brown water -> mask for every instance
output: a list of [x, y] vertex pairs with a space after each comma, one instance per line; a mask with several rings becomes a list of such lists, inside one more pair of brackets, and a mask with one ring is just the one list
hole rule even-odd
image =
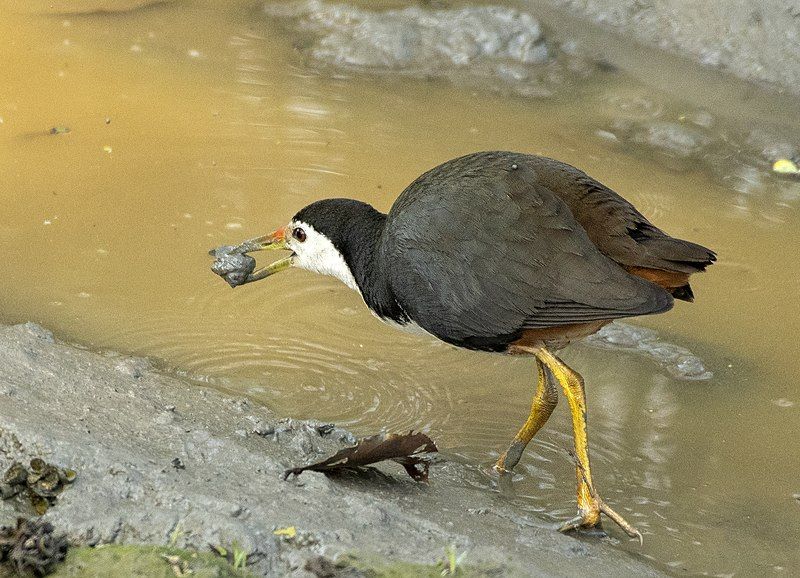
[[[798, 261], [800, 184], [766, 180], [759, 188], [733, 187], [702, 164], [677, 170], [644, 149], [613, 146], [594, 132], [614, 115], [614, 98], [657, 94], [675, 115], [705, 106], [726, 126], [751, 126], [783, 119], [783, 132], [800, 140], [795, 102], [578, 29], [587, 47], [598, 46], [621, 71], [590, 76], [552, 99], [535, 100], [447, 82], [335, 72], [300, 54], [292, 35], [265, 18], [255, 4], [184, 2], [118, 12], [98, 10], [136, 5], [95, 0], [62, 4], [42, 1], [5, 3], [0, 28], [0, 242], [5, 259], [0, 284], [0, 313], [6, 322], [33, 319], [78, 342], [155, 357], [179, 372], [250, 397], [288, 414], [334, 421], [362, 433], [425, 427], [442, 446], [484, 470], [526, 417], [534, 372], [530, 361], [462, 351], [395, 331], [375, 321], [354, 293], [335, 281], [296, 270], [234, 291], [208, 271], [207, 249], [271, 231], [310, 201], [326, 196], [354, 196], [385, 210], [406, 184], [431, 165], [470, 151], [499, 148], [542, 153], [575, 164], [617, 189], [670, 233], [706, 244], [719, 251], [720, 262], [694, 283], [698, 299], [663, 316], [635, 321], [657, 331], [661, 340], [692, 349], [715, 375], [710, 380], [682, 381], [644, 355], [577, 345], [563, 355], [587, 377], [591, 444], [599, 491], [645, 533], [644, 547], [623, 540], [617, 545], [674, 572], [751, 575], [800, 573], [800, 478], [800, 437]], [[561, 404], [518, 468], [515, 499], [524, 515], [555, 522], [574, 514], [574, 475], [565, 451], [572, 443], [566, 403]], [[495, 492], [493, 477], [477, 473], [473, 482]], [[46, 134], [53, 126], [70, 128], [65, 134]], [[557, 31], [565, 21], [548, 15]]]

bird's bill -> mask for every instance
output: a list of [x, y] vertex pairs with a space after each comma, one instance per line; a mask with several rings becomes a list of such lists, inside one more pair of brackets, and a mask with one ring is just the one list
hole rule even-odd
[[[282, 227], [268, 234], [246, 241], [240, 245], [243, 253], [265, 250], [288, 250], [289, 248], [286, 242], [287, 227]], [[293, 263], [293, 255], [274, 262], [251, 273], [247, 278], [246, 282], [250, 282], [257, 281], [290, 268]]]
[[[287, 227], [283, 227], [271, 233], [245, 241], [238, 245], [231, 247], [222, 247], [210, 251], [210, 255], [216, 258], [215, 264], [211, 267], [213, 271], [224, 278], [233, 287], [260, 280], [289, 268], [293, 265], [294, 254], [261, 268], [248, 273], [246, 264], [235, 259], [231, 260], [231, 256], [246, 255], [251, 252], [266, 250], [290, 250], [286, 241]], [[235, 278], [231, 279], [232, 274]]]
[[237, 248], [237, 252], [242, 253], [246, 253], [264, 250], [272, 250], [289, 249], [286, 242], [287, 228], [282, 227], [268, 234], [248, 240], [240, 244]]

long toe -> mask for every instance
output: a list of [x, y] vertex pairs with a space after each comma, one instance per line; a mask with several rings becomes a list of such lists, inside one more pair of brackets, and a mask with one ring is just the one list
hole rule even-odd
[[599, 498], [595, 498], [591, 507], [582, 510], [578, 516], [564, 523], [558, 530], [564, 532], [587, 529], [598, 530], [603, 534], [600, 513], [604, 514], [622, 528], [625, 533], [632, 538], [637, 538], [642, 545], [643, 539], [642, 535], [634, 526], [629, 523], [619, 514]]
[[607, 534], [602, 527], [602, 523], [598, 521], [597, 523], [593, 525], [582, 516], [579, 515], [571, 519], [564, 523], [558, 528], [559, 532], [566, 533], [572, 532], [574, 531], [584, 533], [590, 536], [603, 537], [607, 536]]

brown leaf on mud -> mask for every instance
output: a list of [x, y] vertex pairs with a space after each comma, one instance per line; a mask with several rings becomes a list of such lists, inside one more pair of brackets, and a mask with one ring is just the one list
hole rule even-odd
[[332, 456], [322, 461], [306, 466], [288, 469], [284, 474], [284, 480], [291, 475], [299, 476], [305, 470], [327, 472], [364, 466], [385, 460], [391, 460], [401, 464], [412, 478], [417, 481], [427, 481], [430, 457], [424, 454], [439, 452], [436, 445], [426, 434], [411, 431], [406, 434], [380, 434], [361, 439], [355, 446], [342, 449]]

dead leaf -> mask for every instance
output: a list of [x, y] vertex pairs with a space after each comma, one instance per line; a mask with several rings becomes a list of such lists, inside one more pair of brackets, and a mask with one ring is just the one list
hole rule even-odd
[[283, 528], [279, 528], [274, 531], [273, 530], [273, 534], [277, 536], [284, 536], [289, 538], [293, 538], [297, 535], [296, 526], [291, 526]]
[[430, 458], [426, 454], [438, 452], [436, 445], [426, 434], [410, 432], [406, 434], [380, 434], [361, 439], [356, 446], [343, 449], [325, 460], [306, 466], [288, 469], [284, 474], [284, 479], [288, 479], [291, 474], [297, 476], [307, 470], [313, 471], [326, 472], [363, 466], [386, 460], [391, 460], [401, 464], [412, 478], [417, 481], [427, 481]]
[[800, 167], [793, 160], [785, 158], [781, 158], [774, 162], [772, 168], [774, 172], [781, 174], [797, 175], [800, 174]]

